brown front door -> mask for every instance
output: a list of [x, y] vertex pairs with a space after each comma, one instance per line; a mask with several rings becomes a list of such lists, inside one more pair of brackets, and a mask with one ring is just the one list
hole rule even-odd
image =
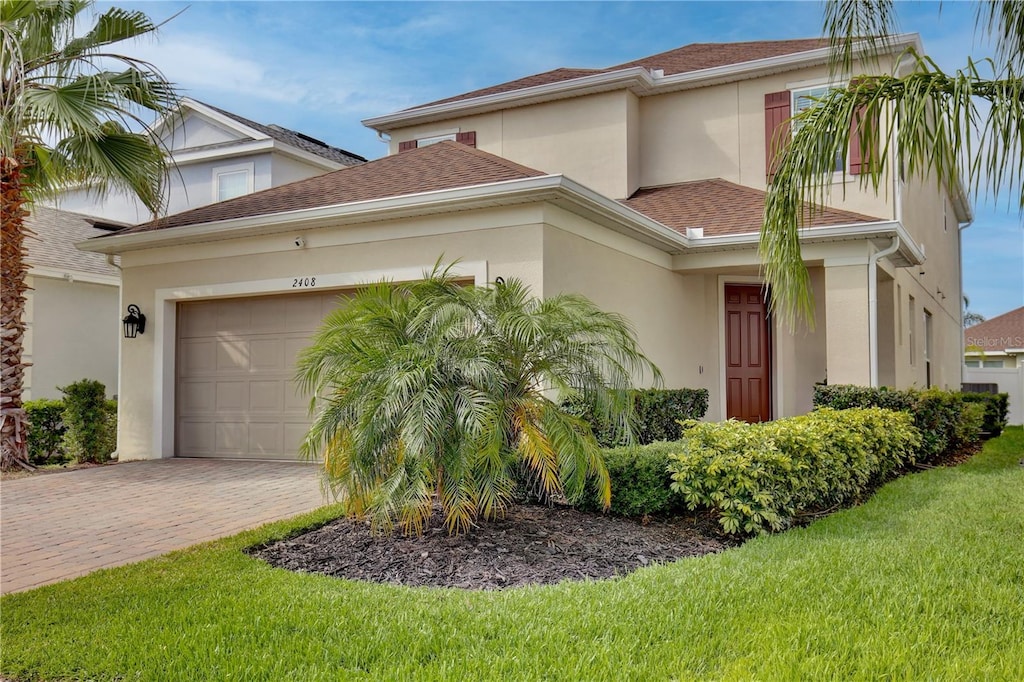
[[725, 286], [726, 404], [727, 417], [752, 422], [771, 420], [771, 343], [766, 302], [761, 285], [730, 285]]

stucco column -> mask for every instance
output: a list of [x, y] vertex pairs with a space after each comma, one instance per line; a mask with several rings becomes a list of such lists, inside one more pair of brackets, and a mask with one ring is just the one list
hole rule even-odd
[[866, 386], [870, 383], [868, 273], [868, 266], [864, 265], [825, 266], [825, 279], [827, 379], [829, 384], [853, 384]]

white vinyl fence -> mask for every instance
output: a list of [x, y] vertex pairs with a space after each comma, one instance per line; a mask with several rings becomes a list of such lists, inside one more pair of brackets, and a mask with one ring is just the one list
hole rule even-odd
[[1015, 368], [964, 368], [963, 377], [963, 383], [994, 383], [999, 385], [999, 392], [1009, 393], [1009, 404], [1008, 425], [1024, 425], [1024, 366]]

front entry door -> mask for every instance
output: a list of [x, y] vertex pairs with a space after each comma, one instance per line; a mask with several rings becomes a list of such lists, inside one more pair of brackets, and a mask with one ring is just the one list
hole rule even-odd
[[761, 285], [738, 285], [726, 284], [725, 290], [726, 400], [726, 417], [752, 422], [771, 420], [771, 341], [766, 302]]

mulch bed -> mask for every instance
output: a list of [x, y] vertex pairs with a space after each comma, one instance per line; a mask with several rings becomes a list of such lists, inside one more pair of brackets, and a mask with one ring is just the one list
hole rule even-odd
[[368, 522], [342, 518], [295, 537], [252, 549], [249, 553], [279, 568], [358, 580], [404, 585], [491, 590], [525, 585], [550, 584], [568, 580], [601, 579], [620, 576], [647, 565], [718, 552], [739, 542], [719, 535], [716, 519], [704, 515], [642, 522], [555, 506], [525, 505], [511, 508], [503, 519], [481, 523], [462, 536], [449, 536], [437, 515], [421, 537], [409, 537], [397, 534], [389, 538], [371, 535]]

